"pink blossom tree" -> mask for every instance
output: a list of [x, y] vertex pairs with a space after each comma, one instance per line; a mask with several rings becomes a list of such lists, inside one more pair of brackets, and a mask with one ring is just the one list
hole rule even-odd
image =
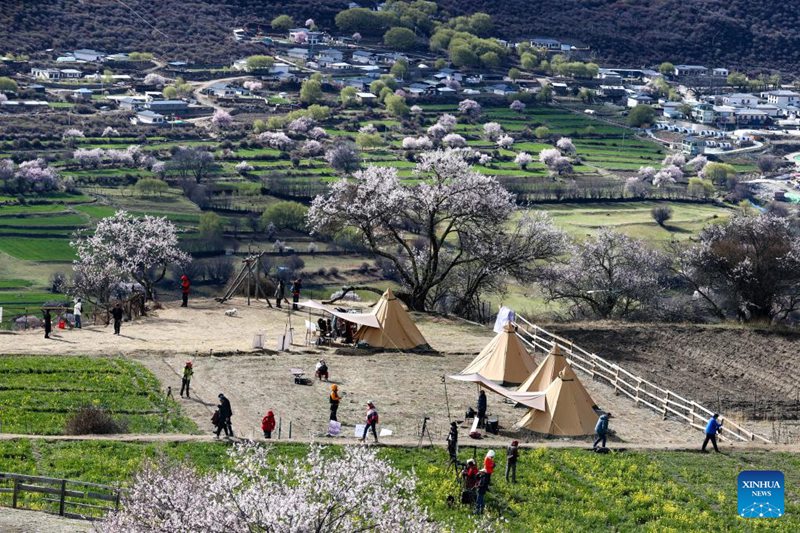
[[683, 178], [683, 171], [678, 166], [670, 165], [657, 172], [653, 177], [652, 184], [657, 188], [667, 185], [673, 184], [677, 181]]
[[544, 268], [542, 284], [549, 301], [564, 301], [570, 304], [573, 316], [599, 318], [624, 318], [638, 312], [645, 312], [652, 307], [667, 290], [669, 260], [665, 254], [650, 248], [645, 243], [605, 228], [595, 236], [587, 239], [573, 248], [566, 263], [549, 265]]
[[459, 112], [464, 115], [471, 119], [474, 119], [481, 115], [482, 109], [481, 105], [477, 101], [470, 99], [465, 99], [460, 102], [458, 106]]
[[170, 81], [163, 76], [159, 74], [151, 72], [147, 74], [143, 80], [143, 84], [148, 86], [163, 87]]
[[[458, 151], [448, 150], [420, 154], [414, 173], [419, 182], [411, 186], [402, 185], [395, 168], [371, 166], [355, 174], [352, 180], [341, 180], [333, 184], [328, 193], [315, 198], [308, 215], [309, 226], [314, 233], [331, 234], [346, 228], [356, 229], [362, 237], [364, 244], [372, 253], [389, 261], [394, 265], [407, 293], [402, 295], [412, 309], [425, 310], [434, 304], [436, 290], [461, 269], [470, 264], [480, 265], [509, 250], [519, 251], [522, 244], [530, 252], [531, 242], [542, 244], [539, 236], [525, 234], [525, 238], [511, 238], [505, 227], [516, 207], [512, 196], [494, 178], [474, 171]], [[533, 263], [529, 253], [524, 262]]]
[[258, 135], [258, 140], [270, 147], [283, 151], [290, 151], [294, 145], [294, 141], [282, 132], [265, 132]]
[[703, 155], [697, 155], [686, 163], [686, 166], [697, 173], [702, 172], [705, 167], [708, 163], [708, 159]]
[[222, 471], [202, 474], [184, 465], [166, 464], [147, 464], [136, 476], [119, 512], [113, 513], [98, 527], [104, 533], [148, 533], [152, 531], [191, 531], [201, 533], [224, 531], [258, 531], [280, 533], [304, 531], [402, 531], [411, 533], [435, 531], [439, 528], [414, 498], [415, 477], [397, 469], [369, 448], [347, 446], [341, 454], [325, 454], [322, 447], [312, 446], [305, 457], [288, 461], [271, 459], [273, 448], [252, 444], [237, 444], [230, 450], [231, 466]]
[[63, 187], [63, 183], [57, 171], [53, 168], [49, 166], [45, 160], [41, 158], [27, 161], [20, 163], [16, 170], [11, 178], [6, 180], [4, 187], [8, 192], [22, 194], [32, 193], [39, 194], [61, 190]]
[[233, 123], [233, 119], [231, 115], [226, 111], [222, 109], [216, 109], [212, 117], [211, 121], [213, 125], [219, 129], [226, 129], [230, 127]]
[[324, 128], [318, 126], [310, 129], [307, 133], [308, 137], [312, 139], [317, 140], [323, 139], [328, 137], [328, 134]]
[[651, 166], [641, 166], [637, 172], [637, 176], [639, 180], [652, 183], [653, 179], [657, 172], [655, 168]]
[[519, 100], [515, 100], [510, 104], [509, 108], [514, 111], [518, 113], [520, 113], [524, 112], [526, 108], [526, 104], [522, 102]]
[[316, 126], [316, 121], [312, 118], [303, 116], [293, 120], [286, 126], [287, 133], [298, 136], [308, 134], [309, 131]]
[[324, 146], [319, 141], [313, 140], [308, 140], [302, 145], [300, 150], [302, 154], [306, 156], [313, 157], [321, 155], [324, 153]]
[[110, 126], [107, 126], [103, 131], [101, 136], [106, 138], [111, 137], [115, 137], [119, 136], [119, 131], [114, 128]]
[[436, 123], [429, 127], [426, 131], [428, 136], [437, 143], [441, 141], [448, 133], [448, 129], [440, 123]]
[[173, 264], [182, 265], [191, 262], [191, 257], [179, 249], [176, 226], [165, 218], [146, 215], [140, 219], [122, 211], [118, 211], [115, 215], [99, 220], [93, 234], [83, 233], [70, 243], [75, 250], [78, 258], [75, 264], [106, 265], [113, 271], [136, 281], [144, 287], [147, 299], [152, 299], [154, 285], [162, 280], [168, 267]]
[[252, 92], [259, 91], [263, 89], [263, 83], [259, 81], [255, 80], [248, 80], [243, 83], [243, 87], [247, 89]]
[[359, 32], [355, 32], [352, 36], [352, 39], [357, 43], [361, 41], [362, 40], [362, 36]]
[[667, 155], [662, 162], [662, 166], [667, 167], [672, 166], [683, 167], [686, 163], [685, 156], [681, 153]]
[[445, 113], [440, 116], [436, 123], [445, 128], [447, 132], [452, 132], [454, 128], [457, 123], [456, 117], [450, 114]]

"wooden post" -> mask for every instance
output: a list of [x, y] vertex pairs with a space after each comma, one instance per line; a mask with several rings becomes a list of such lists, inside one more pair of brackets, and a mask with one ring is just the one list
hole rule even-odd
[[16, 508], [17, 506], [19, 487], [19, 480], [15, 478], [14, 481], [13, 486], [12, 507], [12, 508]]
[[[593, 380], [595, 379], [596, 363], [596, 359], [594, 358], [592, 358], [592, 362], [591, 375]], [[571, 350], [570, 353], [571, 354], [572, 354]]]
[[664, 421], [667, 417], [667, 408], [670, 396], [670, 391], [666, 391], [666, 398], [664, 401], [664, 406], [662, 416]]
[[290, 419], [289, 423], [288, 438], [291, 439], [292, 435], [292, 422]]
[[249, 262], [247, 262], [247, 277], [246, 275], [247, 283], [247, 305], [250, 306], [251, 293], [251, 289], [250, 284], [252, 280], [252, 275], [251, 266]]
[[65, 511], [66, 486], [67, 481], [66, 479], [61, 479], [61, 488], [59, 504], [59, 515], [64, 517]]
[[637, 386], [636, 390], [635, 403], [636, 407], [639, 407], [639, 400], [641, 383], [641, 379], [637, 377]]
[[614, 379], [614, 393], [617, 397], [619, 394], [619, 388], [618, 384], [619, 378], [619, 366], [616, 366], [615, 370]]

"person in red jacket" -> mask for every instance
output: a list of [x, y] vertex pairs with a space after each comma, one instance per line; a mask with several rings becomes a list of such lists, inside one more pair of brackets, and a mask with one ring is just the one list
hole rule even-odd
[[274, 415], [272, 410], [269, 410], [265, 416], [263, 417], [261, 426], [264, 434], [264, 439], [271, 439], [271, 434], [275, 427], [275, 420]]
[[371, 430], [374, 437], [374, 442], [378, 444], [378, 436], [376, 427], [379, 422], [379, 417], [378, 412], [373, 402], [369, 401], [367, 405], [366, 423], [364, 428], [362, 437], [359, 441], [364, 442], [369, 431]]
[[188, 300], [190, 289], [190, 281], [187, 275], [181, 275], [181, 281], [180, 285], [182, 292], [182, 303], [181, 307], [188, 307]]

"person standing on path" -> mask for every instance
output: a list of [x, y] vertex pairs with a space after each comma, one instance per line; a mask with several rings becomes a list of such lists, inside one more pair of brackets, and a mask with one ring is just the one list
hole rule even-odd
[[77, 298], [75, 302], [73, 310], [74, 320], [75, 327], [78, 329], [82, 329], [82, 324], [81, 320], [82, 316], [82, 302], [81, 298]]
[[228, 399], [221, 392], [218, 396], [220, 403], [218, 407], [220, 415], [220, 424], [218, 427], [216, 434], [218, 438], [223, 428], [227, 437], [232, 437], [233, 435], [232, 427], [231, 423], [232, 411], [231, 405]]
[[193, 364], [191, 361], [187, 361], [183, 370], [182, 383], [180, 394], [182, 398], [185, 390], [187, 399], [190, 397], [190, 382], [192, 378], [193, 374]]
[[338, 421], [337, 414], [340, 402], [342, 398], [341, 397], [338, 392], [338, 386], [335, 384], [331, 384], [331, 392], [329, 396], [330, 410], [330, 414], [329, 421]]
[[281, 279], [279, 279], [276, 286], [275, 296], [276, 304], [276, 308], [281, 308], [282, 301], [285, 301], [285, 282]]
[[609, 422], [609, 418], [611, 417], [611, 413], [603, 413], [599, 418], [597, 424], [596, 422], [595, 430], [597, 438], [594, 442], [593, 446], [593, 450], [597, 449], [599, 443], [602, 442], [602, 448], [606, 448], [607, 437]]
[[706, 448], [710, 440], [713, 445], [715, 452], [719, 453], [716, 434], [721, 431], [723, 423], [719, 419], [719, 413], [714, 413], [712, 417], [708, 421], [705, 430], [705, 439], [702, 446], [701, 451], [706, 454]]
[[49, 309], [45, 309], [43, 313], [44, 323], [45, 338], [48, 339], [50, 338], [50, 334], [52, 330], [52, 317]]
[[271, 439], [271, 434], [274, 430], [276, 425], [273, 411], [269, 410], [262, 420], [262, 425], [261, 425], [265, 440], [266, 439]]
[[513, 483], [516, 483], [516, 478], [517, 462], [519, 455], [519, 442], [515, 439], [507, 449], [507, 461], [505, 475], [506, 482], [508, 482], [510, 476]]
[[189, 296], [191, 283], [187, 275], [181, 275], [181, 281], [180, 285], [182, 293], [182, 302], [181, 307], [188, 307], [188, 298]]
[[487, 408], [487, 398], [484, 390], [481, 390], [478, 397], [477, 404], [478, 427], [480, 428], [484, 427], [485, 423], [486, 414]]
[[368, 409], [366, 416], [366, 422], [363, 433], [362, 437], [359, 441], [364, 442], [368, 432], [371, 428], [374, 438], [374, 441], [377, 445], [378, 441], [378, 437], [376, 427], [379, 421], [379, 417], [378, 412], [373, 402], [371, 401], [367, 402]]
[[113, 318], [114, 332], [115, 336], [120, 334], [121, 325], [123, 317], [123, 310], [120, 302], [117, 302], [111, 312], [112, 318]]
[[302, 279], [297, 277], [293, 282], [291, 289], [293, 301], [292, 308], [294, 311], [299, 309], [297, 304], [299, 301], [302, 284]]

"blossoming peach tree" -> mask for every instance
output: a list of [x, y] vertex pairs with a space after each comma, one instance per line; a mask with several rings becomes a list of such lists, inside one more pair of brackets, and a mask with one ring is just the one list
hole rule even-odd
[[191, 257], [178, 248], [177, 230], [174, 225], [164, 217], [145, 216], [138, 218], [119, 210], [115, 215], [100, 220], [93, 234], [78, 234], [70, 244], [76, 251], [77, 257], [73, 266], [77, 286], [73, 290], [79, 295], [105, 303], [112, 284], [134, 280], [141, 284], [145, 291], [147, 299], [152, 299], [154, 285], [162, 280], [169, 265], [174, 264], [182, 265], [191, 262]]
[[[552, 257], [552, 251], [559, 248], [564, 239], [558, 231], [551, 231], [550, 221], [539, 218], [533, 226], [519, 219], [511, 224], [512, 232], [507, 227], [516, 209], [514, 198], [495, 178], [475, 172], [459, 150], [440, 150], [420, 154], [414, 172], [417, 183], [413, 185], [402, 185], [395, 168], [370, 166], [354, 174], [352, 179], [342, 179], [332, 185], [328, 193], [314, 199], [308, 215], [309, 228], [315, 233], [331, 235], [345, 228], [356, 229], [365, 246], [375, 255], [391, 262], [404, 286], [406, 302], [414, 309], [425, 310], [434, 305], [436, 289], [467, 265], [492, 264], [496, 275], [512, 275], [505, 265], [515, 266], [530, 265], [545, 257]], [[504, 260], [499, 266], [495, 258], [503, 256]]]
[[243, 442], [232, 447], [230, 453], [232, 467], [203, 475], [184, 465], [149, 464], [139, 473], [124, 498], [121, 510], [108, 516], [98, 527], [104, 533], [131, 533], [159, 531], [219, 532], [223, 531], [304, 532], [335, 531], [390, 531], [423, 532], [440, 530], [440, 525], [432, 521], [425, 509], [420, 509], [413, 495], [416, 479], [377, 457], [377, 451], [360, 447], [344, 447], [340, 455], [329, 454], [320, 446], [312, 445], [305, 457], [288, 462], [271, 458], [271, 448]]

